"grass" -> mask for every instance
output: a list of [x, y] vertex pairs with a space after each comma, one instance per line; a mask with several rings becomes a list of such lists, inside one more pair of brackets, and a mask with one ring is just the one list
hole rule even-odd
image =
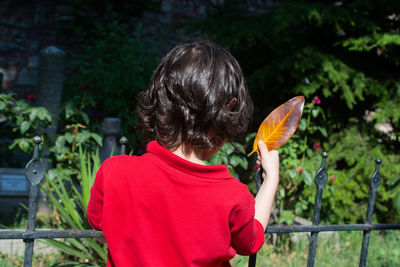
[[[362, 232], [339, 232], [329, 238], [323, 239], [319, 238], [315, 262], [315, 266], [327, 267], [333, 266], [348, 267], [358, 266], [362, 241]], [[367, 266], [384, 267], [400, 266], [400, 231], [371, 231], [367, 262]], [[274, 266], [283, 266], [288, 267], [307, 266], [308, 248], [308, 237], [289, 247], [275, 247], [267, 243], [262, 247], [257, 256], [257, 266], [263, 267]], [[237, 267], [242, 267], [247, 266], [248, 257], [236, 256], [231, 262], [232, 266]]]
[[[34, 257], [32, 266], [35, 267], [41, 267], [58, 266], [62, 259], [60, 255], [46, 254], [48, 255], [40, 255], [34, 254]], [[24, 258], [21, 256], [14, 257], [10, 257], [7, 255], [0, 252], [0, 267], [8, 267], [15, 266], [19, 267], [24, 265]]]

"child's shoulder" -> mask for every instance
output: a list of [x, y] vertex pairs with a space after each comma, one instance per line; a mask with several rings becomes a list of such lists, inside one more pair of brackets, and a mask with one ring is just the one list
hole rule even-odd
[[114, 166], [127, 163], [128, 162], [130, 162], [135, 161], [138, 156], [120, 155], [116, 155], [106, 159], [102, 164], [102, 166]]
[[115, 156], [111, 156], [111, 157], [106, 159], [104, 162], [104, 163], [109, 162], [113, 162], [121, 160], [125, 160], [136, 156], [122, 155], [113, 155]]
[[145, 153], [145, 154], [139, 156], [135, 155], [116, 155], [106, 159], [102, 164], [103, 169], [104, 167], [108, 168], [110, 167], [117, 168], [123, 166], [131, 166], [136, 165], [136, 167], [143, 165], [148, 165], [150, 160], [149, 159], [149, 153]]
[[235, 178], [234, 177], [231, 181], [231, 190], [234, 195], [240, 198], [247, 198], [252, 195], [249, 190], [247, 185], [241, 182]]

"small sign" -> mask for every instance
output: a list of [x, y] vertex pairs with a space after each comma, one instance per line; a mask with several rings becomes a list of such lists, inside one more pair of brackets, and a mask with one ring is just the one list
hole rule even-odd
[[0, 169], [0, 195], [21, 195], [19, 196], [28, 195], [29, 193], [29, 184], [25, 176], [24, 169]]
[[28, 186], [27, 181], [25, 177], [25, 175], [11, 174], [2, 174], [1, 177], [1, 185], [2, 191], [14, 191], [23, 192], [28, 190]]

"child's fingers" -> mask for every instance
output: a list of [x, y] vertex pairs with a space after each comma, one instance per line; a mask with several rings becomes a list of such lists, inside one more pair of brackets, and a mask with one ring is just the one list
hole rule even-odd
[[257, 144], [261, 155], [260, 155], [262, 159], [263, 155], [264, 157], [267, 152], [268, 154], [268, 149], [266, 145], [263, 141], [259, 140]]
[[[263, 175], [272, 175], [273, 177], [277, 177], [279, 176], [279, 155], [277, 150], [274, 150], [269, 152], [267, 147], [265, 143], [262, 141], [257, 142], [260, 153], [260, 159], [261, 165], [264, 171]], [[278, 175], [274, 175], [274, 174], [278, 174]]]

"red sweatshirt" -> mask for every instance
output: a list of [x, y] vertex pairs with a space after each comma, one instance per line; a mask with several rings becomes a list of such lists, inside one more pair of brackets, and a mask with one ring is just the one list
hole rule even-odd
[[254, 219], [254, 212], [255, 201], [246, 186], [231, 176], [226, 166], [222, 165], [206, 166], [192, 163], [177, 156], [154, 141], [148, 144], [147, 153], [142, 156], [115, 156], [105, 161], [98, 172], [93, 186], [87, 212], [89, 221], [94, 228], [103, 231], [108, 245], [108, 259], [107, 266], [116, 266], [120, 267], [135, 266], [141, 267], [154, 266], [160, 267], [169, 266], [173, 267], [204, 266], [230, 266], [229, 261], [236, 254], [249, 255], [257, 252], [264, 242], [264, 234], [262, 224]]

